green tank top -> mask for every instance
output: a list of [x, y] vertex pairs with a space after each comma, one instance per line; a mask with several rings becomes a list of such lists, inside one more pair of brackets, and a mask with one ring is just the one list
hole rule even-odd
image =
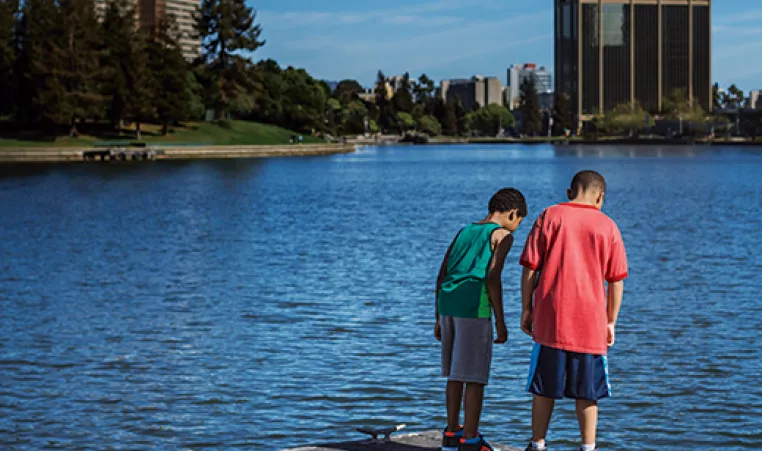
[[483, 224], [471, 224], [462, 229], [457, 236], [450, 251], [447, 262], [446, 274], [440, 289], [438, 299], [439, 315], [467, 318], [491, 318], [491, 306], [485, 281], [487, 273], [493, 254], [491, 247], [491, 237], [493, 232], [501, 226], [490, 222]]

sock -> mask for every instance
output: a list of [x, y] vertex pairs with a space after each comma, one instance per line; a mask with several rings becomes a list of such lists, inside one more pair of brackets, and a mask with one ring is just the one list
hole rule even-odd
[[594, 444], [584, 444], [580, 446], [580, 451], [595, 451], [596, 449], [596, 445]]
[[547, 449], [544, 441], [540, 442], [536, 442], [532, 441], [532, 449], [535, 451], [542, 451]]

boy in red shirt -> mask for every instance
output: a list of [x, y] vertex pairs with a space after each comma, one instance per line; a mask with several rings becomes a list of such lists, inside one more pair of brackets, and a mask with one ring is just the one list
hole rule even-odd
[[522, 306], [521, 329], [535, 340], [527, 386], [527, 390], [533, 394], [532, 442], [526, 451], [547, 450], [545, 439], [556, 399], [571, 398], [576, 400], [576, 411], [582, 439], [581, 451], [597, 450], [595, 444], [598, 412], [597, 401], [611, 395], [606, 354], [615, 341], [615, 328], [623, 294], [623, 281], [628, 275], [625, 249], [619, 229], [613, 221], [601, 211], [606, 190], [606, 180], [595, 171], [583, 171], [575, 175], [567, 194], [570, 201], [549, 207], [539, 216], [528, 237], [520, 262], [524, 268], [522, 278]]

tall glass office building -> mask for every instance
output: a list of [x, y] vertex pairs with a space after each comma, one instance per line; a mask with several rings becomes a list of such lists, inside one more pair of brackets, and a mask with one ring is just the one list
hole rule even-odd
[[711, 0], [555, 0], [555, 62], [556, 92], [568, 94], [572, 108], [580, 120], [598, 112], [609, 111], [618, 105], [637, 102], [648, 111], [657, 112], [661, 107], [662, 99], [679, 89], [708, 112], [711, 104]]

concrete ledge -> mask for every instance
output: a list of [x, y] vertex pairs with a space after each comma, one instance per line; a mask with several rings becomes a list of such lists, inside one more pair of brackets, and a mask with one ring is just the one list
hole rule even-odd
[[[407, 434], [402, 434], [394, 436], [391, 442], [385, 443], [368, 440], [317, 445], [283, 450], [284, 451], [416, 451], [441, 450], [441, 431], [426, 431], [426, 432]], [[496, 451], [524, 451], [517, 448], [509, 447], [492, 443], [491, 444]]]
[[[181, 147], [158, 147], [156, 159], [209, 159], [232, 158], [249, 158], [330, 155], [355, 152], [354, 145], [308, 144], [295, 145], [227, 146]], [[83, 161], [83, 153], [93, 149], [73, 148], [0, 148], [0, 163], [46, 163]]]

